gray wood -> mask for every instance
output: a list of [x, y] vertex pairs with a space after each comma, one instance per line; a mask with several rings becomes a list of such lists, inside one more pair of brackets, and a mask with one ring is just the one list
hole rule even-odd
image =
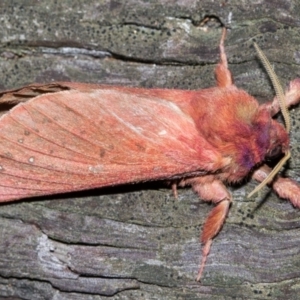
[[[234, 200], [225, 226], [214, 242], [201, 284], [194, 281], [198, 268], [200, 256], [199, 234], [206, 215], [212, 206], [203, 202], [188, 189], [180, 190], [177, 201], [163, 184], [137, 185], [90, 191], [2, 205], [0, 209], [0, 296], [12, 299], [272, 299], [299, 299], [300, 287], [299, 249], [300, 243], [300, 213], [287, 202], [279, 199], [267, 188], [251, 199], [246, 199], [246, 195], [255, 187], [256, 183], [248, 182], [232, 190]], [[149, 87], [203, 88], [215, 85], [213, 71], [218, 60], [218, 45], [221, 32], [219, 20], [230, 28], [226, 42], [226, 52], [236, 85], [246, 90], [261, 101], [271, 100], [274, 93], [266, 74], [256, 56], [252, 44], [254, 40], [260, 45], [270, 60], [283, 85], [300, 75], [300, 35], [299, 29], [300, 1], [161, 1], [65, 1], [2, 0], [0, 4], [0, 87], [5, 90], [34, 82], [47, 82], [55, 80], [91, 82]], [[300, 111], [297, 107], [291, 111], [293, 121], [291, 138], [292, 158], [284, 173], [299, 181], [299, 120]], [[217, 17], [204, 26], [198, 24], [207, 16]]]

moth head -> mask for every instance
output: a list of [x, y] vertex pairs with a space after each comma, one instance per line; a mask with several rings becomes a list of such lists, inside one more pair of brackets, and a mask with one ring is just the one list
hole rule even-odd
[[281, 154], [279, 153], [283, 153], [284, 155], [278, 163], [265, 179], [248, 195], [248, 198], [257, 192], [270, 182], [290, 157], [289, 142], [288, 136], [290, 129], [290, 122], [289, 113], [287, 109], [284, 93], [279, 81], [269, 62], [267, 58], [255, 42], [254, 46], [260, 59], [264, 66], [271, 80], [276, 93], [277, 100], [280, 106], [281, 112], [283, 116], [285, 124], [285, 129], [283, 129], [281, 125], [273, 121], [273, 124], [271, 132], [271, 146], [267, 154], [267, 158], [271, 158]]

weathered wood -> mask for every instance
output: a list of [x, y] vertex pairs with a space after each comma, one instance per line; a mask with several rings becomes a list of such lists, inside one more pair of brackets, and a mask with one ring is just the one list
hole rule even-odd
[[[300, 213], [287, 202], [279, 199], [266, 188], [253, 199], [247, 200], [246, 195], [254, 188], [254, 183], [247, 183], [233, 190], [234, 199], [227, 222], [213, 244], [201, 285], [194, 281], [198, 269], [200, 252], [199, 235], [201, 227], [211, 206], [202, 202], [189, 190], [180, 190], [178, 200], [161, 184], [156, 183], [83, 192], [9, 204], [0, 205], [0, 296], [17, 299], [125, 299], [298, 299], [300, 291], [299, 247], [300, 243]], [[198, 25], [206, 16], [214, 16], [230, 28], [226, 42], [226, 51], [236, 84], [261, 100], [272, 99], [274, 93], [266, 74], [255, 55], [251, 42], [256, 41], [266, 53], [283, 84], [300, 76], [299, 27], [300, 1], [262, 1], [250, 3], [211, 1], [83, 1], [14, 1], [2, 0], [0, 4], [0, 68], [0, 88], [7, 89], [34, 82], [47, 82], [55, 80], [91, 82], [149, 87], [202, 88], [214, 85], [213, 71], [218, 58], [218, 44], [220, 36], [219, 22], [213, 20], [205, 27]], [[292, 111], [292, 158], [285, 173], [299, 181], [300, 154], [299, 107]]]

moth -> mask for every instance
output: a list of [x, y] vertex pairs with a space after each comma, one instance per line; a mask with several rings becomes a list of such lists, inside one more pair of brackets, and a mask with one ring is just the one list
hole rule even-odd
[[[287, 108], [298, 103], [300, 99], [300, 79], [294, 79], [284, 93], [268, 61], [257, 45], [255, 46], [268, 72], [276, 90], [276, 98], [267, 104], [259, 105], [256, 99], [234, 85], [232, 77], [228, 67], [224, 44], [227, 29], [223, 29], [219, 46], [220, 52], [220, 61], [215, 70], [217, 86], [201, 90], [150, 89], [67, 82], [61, 82], [46, 84], [33, 84], [19, 89], [2, 92], [0, 96], [0, 107], [11, 106], [10, 110], [0, 117], [0, 202], [7, 202], [25, 198], [155, 180], [171, 182], [173, 191], [177, 195], [177, 187], [191, 186], [203, 201], [212, 201], [215, 205], [204, 223], [201, 239], [203, 245], [202, 260], [196, 279], [200, 280], [212, 242], [223, 226], [233, 197], [226, 188], [226, 184], [236, 183], [250, 176], [261, 183], [254, 191], [269, 183], [280, 197], [290, 200], [294, 206], [300, 207], [300, 186], [292, 179], [275, 176], [290, 156], [289, 145], [289, 117]], [[279, 153], [283, 156], [273, 171], [264, 163], [268, 160], [276, 158]], [[273, 118], [280, 110], [285, 118], [285, 127]]]

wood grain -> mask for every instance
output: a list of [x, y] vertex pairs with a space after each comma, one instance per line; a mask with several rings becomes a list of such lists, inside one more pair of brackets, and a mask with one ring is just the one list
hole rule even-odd
[[[246, 196], [255, 186], [254, 182], [233, 188], [233, 203], [225, 226], [214, 242], [201, 285], [194, 281], [199, 262], [199, 233], [210, 206], [202, 202], [189, 190], [179, 190], [179, 200], [174, 199], [171, 192], [159, 183], [148, 185], [136, 185], [71, 194], [39, 200], [24, 201], [0, 206], [1, 229], [0, 238], [0, 296], [14, 299], [268, 299], [298, 299], [300, 278], [299, 264], [300, 226], [300, 212], [265, 188], [255, 199], [246, 200]], [[13, 88], [34, 82], [45, 82], [61, 80], [148, 87], [204, 88], [214, 85], [213, 71], [218, 60], [219, 22], [210, 21], [206, 30], [198, 24], [207, 16], [216, 16], [230, 28], [225, 47], [236, 84], [262, 101], [273, 99], [273, 90], [265, 72], [255, 55], [253, 40], [265, 51], [283, 85], [300, 75], [299, 1], [260, 1], [255, 3], [196, 1], [167, 2], [163, 1], [128, 1], [124, 4], [117, 1], [4, 1], [0, 5], [0, 63], [1, 67], [0, 84], [1, 89]], [[299, 181], [299, 111], [297, 107], [292, 112], [292, 159], [284, 173]]]

